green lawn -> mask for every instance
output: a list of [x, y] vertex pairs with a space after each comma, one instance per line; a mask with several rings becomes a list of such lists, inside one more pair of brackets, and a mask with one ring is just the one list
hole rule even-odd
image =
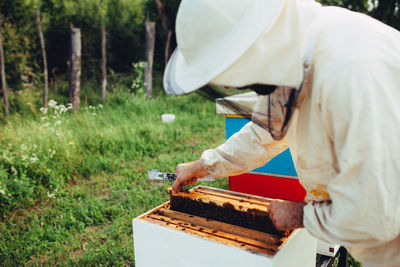
[[[0, 265], [38, 265], [51, 264], [84, 265], [88, 264], [105, 265], [134, 265], [134, 255], [131, 222], [134, 217], [168, 200], [166, 189], [172, 182], [156, 182], [147, 180], [147, 168], [158, 168], [165, 171], [173, 171], [177, 163], [198, 159], [204, 149], [221, 144], [225, 139], [223, 117], [215, 114], [215, 104], [194, 95], [179, 97], [158, 96], [147, 102], [143, 97], [117, 91], [104, 106], [86, 107], [76, 114], [68, 110], [60, 113], [63, 108], [56, 104], [45, 113], [37, 111], [33, 119], [12, 118], [7, 125], [0, 130], [0, 146], [3, 152], [0, 158], [0, 206], [1, 212], [0, 235]], [[161, 124], [161, 113], [175, 113], [176, 121], [170, 124]], [[202, 183], [226, 189], [228, 179], [221, 179], [213, 183]]]

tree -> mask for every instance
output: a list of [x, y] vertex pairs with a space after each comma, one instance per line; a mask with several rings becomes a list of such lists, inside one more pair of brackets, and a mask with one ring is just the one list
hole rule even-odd
[[325, 5], [330, 5], [344, 7], [354, 11], [361, 12], [370, 15], [375, 18], [387, 24], [400, 30], [400, 0], [317, 0]]
[[146, 89], [146, 98], [149, 99], [152, 95], [152, 82], [153, 60], [154, 55], [155, 33], [155, 22], [146, 21], [145, 25], [146, 33], [146, 61], [147, 61], [144, 78], [145, 79]]
[[4, 107], [6, 117], [10, 116], [9, 115], [9, 114], [8, 93], [6, 83], [5, 69], [4, 58], [3, 46], [2, 39], [2, 24], [4, 19], [3, 15], [0, 15], [0, 66], [1, 84], [3, 93]]
[[1, 0], [0, 7], [1, 12], [4, 16], [2, 33], [3, 37], [3, 48], [5, 64], [5, 68], [7, 71], [7, 84], [9, 92], [11, 91], [33, 86], [39, 82], [41, 75], [36, 75], [42, 71], [39, 66], [40, 52], [37, 48], [39, 44], [35, 19], [36, 3], [32, 0]]
[[102, 52], [102, 62], [101, 66], [102, 70], [102, 90], [101, 88], [102, 96], [102, 101], [105, 102], [106, 95], [107, 79], [107, 65], [106, 40], [107, 36], [106, 29], [105, 25], [102, 25], [102, 40], [101, 44]]
[[79, 28], [76, 28], [71, 25], [71, 49], [70, 72], [70, 101], [72, 104], [74, 110], [77, 111], [80, 105], [80, 94], [81, 72], [81, 32]]
[[40, 11], [41, 10], [37, 9], [36, 14], [36, 19], [38, 30], [39, 38], [42, 52], [43, 62], [44, 83], [43, 105], [46, 109], [47, 106], [48, 100], [48, 76], [47, 59], [45, 47], [45, 44], [42, 30], [40, 16]]

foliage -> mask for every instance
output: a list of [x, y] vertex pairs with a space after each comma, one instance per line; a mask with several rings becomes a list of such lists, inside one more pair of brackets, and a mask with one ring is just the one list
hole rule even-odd
[[361, 12], [369, 15], [387, 24], [400, 30], [400, 0], [389, 0], [391, 1], [383, 0], [317, 0], [325, 5], [328, 5], [344, 7], [354, 11]]
[[[7, 10], [3, 7], [8, 5], [6, 3], [12, 1], [5, 0], [5, 2], [0, 3], [0, 15], [2, 12], [5, 16], [5, 21], [0, 29], [2, 33], [6, 72], [6, 77], [8, 84], [12, 87], [30, 86], [37, 82], [40, 76], [35, 73], [41, 73], [39, 67], [37, 59], [40, 52], [39, 44], [31, 41], [35, 38], [36, 30], [36, 24], [31, 23], [34, 19], [34, 9], [22, 0], [16, 0]], [[18, 21], [22, 21], [18, 28], [15, 25]]]
[[[165, 190], [171, 182], [147, 182], [147, 168], [157, 168], [167, 171], [173, 171], [177, 163], [197, 159], [205, 148], [223, 143], [224, 138], [223, 117], [215, 115], [215, 104], [207, 101], [196, 95], [178, 97], [158, 96], [146, 102], [144, 97], [130, 93], [127, 88], [117, 87], [104, 106], [89, 104], [76, 114], [71, 112], [69, 106], [50, 101], [47, 110], [42, 109], [28, 120], [13, 116], [4, 128], [0, 129], [0, 215], [0, 265], [34, 265], [53, 264], [128, 265], [134, 262], [132, 243], [131, 219], [149, 209], [166, 201], [167, 197]], [[173, 124], [161, 124], [162, 113], [174, 113], [177, 117]], [[227, 188], [227, 180], [223, 179], [212, 185]]]
[[[57, 80], [60, 75], [64, 76], [68, 73], [70, 44], [69, 43], [69, 33], [70, 23], [82, 29], [82, 62], [83, 66], [82, 73], [83, 81], [92, 80], [100, 80], [101, 36], [101, 25], [105, 24], [108, 34], [107, 50], [108, 54], [108, 67], [117, 73], [126, 73], [130, 71], [132, 62], [137, 62], [144, 59], [144, 22], [146, 18], [157, 22], [155, 54], [154, 65], [157, 71], [162, 71], [164, 67], [164, 55], [166, 32], [161, 26], [161, 17], [155, 0], [88, 0], [84, 1], [70, 0], [2, 0], [0, 4], [0, 12], [6, 16], [3, 29], [7, 79], [9, 86], [14, 90], [35, 86], [40, 86], [42, 82], [42, 62], [35, 19], [35, 12], [38, 7], [41, 11], [42, 21], [48, 57], [48, 65], [51, 81]], [[381, 0], [318, 0], [324, 4], [340, 6], [371, 15], [384, 22], [400, 29], [400, 0], [385, 1]], [[176, 14], [180, 0], [160, 0], [167, 16], [167, 26], [173, 32]], [[172, 35], [172, 49], [175, 45], [175, 37]]]
[[135, 77], [132, 83], [131, 89], [132, 87], [132, 92], [136, 93], [140, 91], [141, 89], [143, 95], [144, 93], [145, 84], [144, 79], [144, 71], [146, 67], [146, 62], [137, 62], [139, 63], [134, 63], [133, 65]]
[[[195, 132], [201, 132], [202, 127], [217, 127], [201, 121], [212, 114], [214, 110], [209, 106], [204, 108], [203, 101], [195, 96], [180, 98], [159, 97], [148, 101], [144, 101], [143, 95], [133, 95], [125, 90], [117, 90], [110, 98], [105, 108], [101, 105], [95, 106], [89, 105], [78, 114], [70, 113], [70, 106], [57, 104], [54, 100], [50, 101], [48, 109], [43, 109], [30, 120], [17, 117], [7, 122], [7, 126], [1, 129], [0, 145], [2, 153], [0, 157], [0, 189], [5, 192], [0, 197], [0, 210], [3, 215], [7, 211], [33, 204], [38, 199], [44, 199], [67, 181], [88, 177], [101, 171], [110, 172], [118, 169], [118, 160], [129, 159], [138, 159], [144, 157], [156, 157], [160, 150], [168, 148], [173, 140], [189, 138]], [[161, 114], [166, 111], [176, 114], [180, 119], [173, 125], [162, 125], [158, 124]], [[196, 120], [191, 119], [192, 114], [198, 114]], [[189, 104], [194, 107], [188, 109]]]
[[[148, 15], [148, 19], [156, 22], [156, 42], [154, 56], [154, 67], [159, 70], [163, 70], [164, 68], [166, 39], [167, 39], [167, 34], [162, 26], [162, 19], [155, 0], [147, 0], [145, 7], [146, 12]], [[167, 17], [167, 28], [172, 31], [171, 42], [170, 46], [173, 50], [176, 46], [175, 30], [175, 19], [179, 5], [181, 0], [159, 0], [163, 5], [165, 13]]]
[[332, 6], [338, 6], [347, 8], [354, 11], [365, 13], [368, 11], [368, 0], [319, 0], [322, 4]]
[[83, 79], [99, 78], [100, 72], [99, 66], [101, 55], [100, 47], [101, 39], [101, 26], [105, 24], [108, 34], [108, 66], [113, 69], [119, 72], [124, 71], [128, 71], [131, 63], [139, 60], [142, 56], [143, 45], [141, 40], [143, 39], [144, 6], [144, 0], [136, 0], [132, 1], [122, 0], [110, 0], [102, 1], [98, 0], [84, 1], [62, 0], [50, 0], [42, 8], [51, 14], [49, 24], [53, 26], [47, 31], [46, 38], [48, 44], [49, 58], [55, 58], [49, 61], [49, 69], [57, 67], [62, 73], [67, 71], [69, 57], [68, 53], [69, 49], [69, 28], [71, 23], [76, 27], [81, 28], [83, 36], [82, 41]]
[[69, 59], [69, 30], [71, 24], [82, 29], [82, 76], [84, 80], [100, 78], [101, 42], [101, 26], [105, 24], [108, 34], [108, 66], [119, 72], [126, 72], [130, 70], [131, 63], [138, 61], [143, 58], [144, 44], [143, 39], [145, 12], [145, 0], [93, 0], [87, 1], [65, 0], [5, 0], [0, 2], [0, 14], [5, 15], [5, 21], [2, 29], [6, 62], [7, 82], [12, 90], [25, 88], [29, 85], [41, 85], [42, 61], [35, 17], [36, 8], [40, 8], [48, 58], [48, 66], [51, 79], [56, 79], [54, 72], [58, 75], [68, 73]]

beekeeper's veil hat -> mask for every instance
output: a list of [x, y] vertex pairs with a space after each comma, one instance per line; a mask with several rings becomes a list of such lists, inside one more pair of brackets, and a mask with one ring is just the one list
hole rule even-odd
[[177, 14], [176, 25], [177, 48], [169, 60], [164, 75], [164, 88], [169, 95], [180, 95], [190, 93], [209, 83], [234, 87], [241, 87], [256, 84], [260, 84], [300, 88], [303, 78], [303, 58], [304, 42], [307, 38], [305, 29], [306, 19], [301, 20], [300, 17], [306, 18], [311, 16], [300, 14], [298, 6], [307, 3], [313, 6], [320, 6], [311, 0], [182, 0]]

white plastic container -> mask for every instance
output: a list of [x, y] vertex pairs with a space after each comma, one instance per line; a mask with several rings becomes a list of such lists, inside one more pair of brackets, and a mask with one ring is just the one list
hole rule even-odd
[[173, 114], [162, 114], [161, 117], [163, 123], [170, 123], [174, 121], [175, 119], [175, 115]]

